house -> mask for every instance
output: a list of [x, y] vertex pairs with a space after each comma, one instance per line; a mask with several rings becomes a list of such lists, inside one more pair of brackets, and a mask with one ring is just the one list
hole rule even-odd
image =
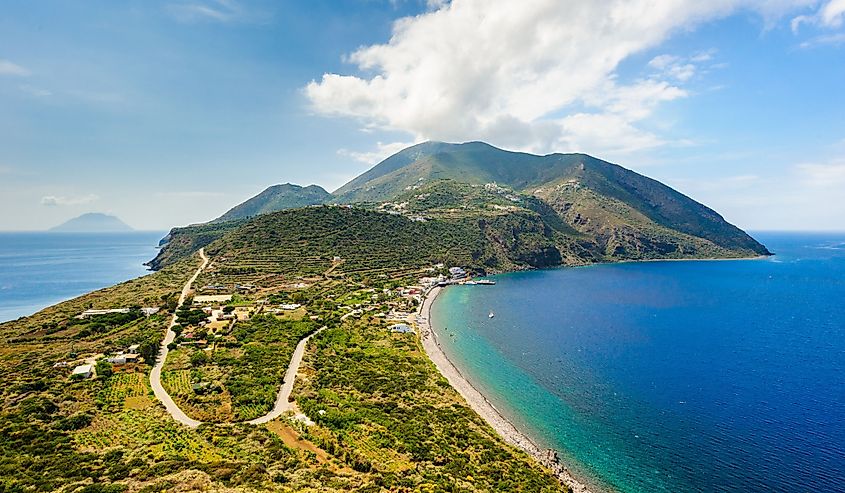
[[139, 358], [139, 354], [129, 353], [120, 353], [112, 357], [107, 358], [106, 361], [116, 365], [120, 365], [137, 362]]
[[280, 304], [279, 307], [282, 310], [296, 310], [298, 309], [303, 305], [294, 303], [289, 303], [291, 304]]
[[200, 288], [200, 291], [223, 291], [227, 290], [227, 287], [223, 285], [216, 284], [214, 285], [207, 285]]
[[90, 378], [93, 374], [93, 364], [86, 364], [84, 365], [80, 365], [74, 368], [70, 376], [73, 377], [85, 379]]
[[409, 325], [400, 323], [401, 324], [395, 324], [390, 327], [390, 331], [396, 333], [413, 333], [415, 332], [413, 328]]
[[[83, 311], [80, 315], [76, 316], [77, 319], [85, 319], [93, 316], [109, 314], [128, 314], [132, 310], [129, 308], [118, 308], [114, 309], [91, 309]], [[144, 307], [139, 310], [146, 316], [151, 316], [159, 311], [159, 307]]]
[[450, 275], [451, 275], [453, 279], [461, 279], [466, 277], [467, 275], [465, 270], [459, 267], [450, 267], [449, 269]]
[[216, 302], [221, 303], [230, 301], [232, 299], [232, 295], [231, 294], [227, 295], [198, 295], [193, 298], [194, 303], [214, 303]]
[[92, 309], [86, 310], [76, 317], [78, 319], [83, 319], [98, 315], [113, 314], [115, 313], [126, 314], [130, 312], [130, 308], [120, 308], [116, 309]]

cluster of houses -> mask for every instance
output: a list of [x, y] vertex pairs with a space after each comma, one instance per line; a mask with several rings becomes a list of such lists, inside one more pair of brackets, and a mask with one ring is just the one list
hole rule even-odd
[[489, 192], [496, 193], [503, 196], [508, 200], [512, 202], [519, 202], [522, 200], [513, 191], [498, 185], [494, 182], [485, 184], [484, 189]]

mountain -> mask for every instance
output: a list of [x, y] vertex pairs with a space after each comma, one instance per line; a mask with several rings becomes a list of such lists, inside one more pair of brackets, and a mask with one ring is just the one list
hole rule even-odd
[[134, 231], [132, 228], [115, 216], [101, 213], [86, 213], [47, 230], [53, 232], [91, 233], [114, 232], [121, 232]]
[[[389, 266], [396, 268], [418, 267], [438, 256], [423, 255], [449, 245], [439, 257], [488, 272], [627, 260], [746, 257], [769, 254], [766, 247], [704, 205], [655, 180], [586, 154], [552, 154], [543, 156], [507, 151], [479, 142], [457, 144], [426, 142], [396, 153], [329, 195], [319, 187], [313, 199], [334, 204], [325, 214], [297, 208], [286, 213], [270, 212], [282, 202], [272, 200], [279, 187], [300, 198], [305, 190], [290, 184], [273, 187], [212, 223], [172, 229], [158, 256], [149, 264], [155, 269], [166, 266], [204, 247], [227, 258], [242, 258], [236, 270], [276, 275], [278, 267], [294, 257], [327, 270], [334, 250], [350, 258], [349, 246], [372, 262], [390, 258]], [[354, 204], [356, 208], [401, 217], [410, 222], [435, 221], [436, 225], [394, 223], [394, 232], [381, 226], [376, 218], [338, 212], [343, 204]], [[417, 251], [424, 246], [427, 251], [405, 256], [404, 262], [394, 257], [392, 251]], [[304, 231], [328, 229], [303, 243]], [[377, 231], [384, 242], [366, 240]], [[352, 237], [339, 241], [339, 230]], [[332, 225], [313, 224], [308, 221], [327, 221]]]
[[502, 150], [482, 142], [455, 144], [427, 142], [406, 149], [388, 158], [336, 191], [334, 201], [342, 203], [375, 202], [387, 200], [441, 178], [472, 184], [493, 184], [542, 199], [557, 211], [562, 218], [580, 232], [594, 236], [608, 253], [632, 254], [639, 249], [672, 249], [665, 242], [669, 240], [685, 240], [678, 234], [702, 238], [724, 248], [762, 254], [770, 253], [764, 247], [740, 229], [728, 223], [716, 212], [663, 184], [617, 165], [583, 154], [551, 154], [543, 156]]
[[212, 222], [221, 222], [252, 217], [262, 214], [288, 209], [296, 208], [325, 203], [331, 196], [327, 191], [315, 184], [305, 187], [289, 183], [270, 186], [259, 194], [234, 207]]

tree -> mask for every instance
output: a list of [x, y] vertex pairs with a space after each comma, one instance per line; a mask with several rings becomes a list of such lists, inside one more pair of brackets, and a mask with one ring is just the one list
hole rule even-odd
[[207, 355], [204, 351], [199, 351], [192, 354], [190, 358], [191, 365], [196, 367], [201, 366], [209, 362], [209, 359]]
[[96, 366], [96, 371], [97, 375], [103, 378], [108, 378], [112, 376], [114, 372], [112, 364], [102, 358], [101, 360], [97, 361]]

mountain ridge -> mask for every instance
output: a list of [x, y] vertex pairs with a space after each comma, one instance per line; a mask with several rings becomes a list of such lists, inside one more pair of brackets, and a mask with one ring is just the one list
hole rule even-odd
[[[736, 258], [771, 254], [765, 247], [710, 208], [660, 182], [601, 159], [579, 153], [537, 155], [500, 149], [483, 142], [456, 143], [424, 142], [399, 151], [329, 194], [321, 188], [287, 184], [273, 186], [210, 223], [172, 229], [160, 254], [149, 264], [155, 269], [248, 226], [261, 216], [298, 208], [290, 199], [298, 200], [310, 189], [316, 192], [301, 207], [325, 204], [344, 205], [402, 215], [417, 220], [431, 219], [449, 222], [478, 221], [465, 235], [508, 246], [505, 251], [498, 251], [494, 270], [610, 261], [667, 258]], [[443, 207], [432, 208], [422, 202], [433, 194]], [[501, 216], [511, 214], [510, 223]]]

